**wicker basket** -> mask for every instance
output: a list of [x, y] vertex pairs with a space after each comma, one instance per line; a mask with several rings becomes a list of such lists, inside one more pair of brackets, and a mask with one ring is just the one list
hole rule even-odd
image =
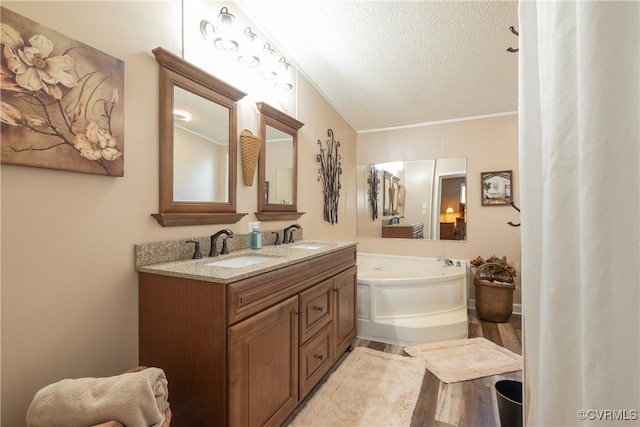
[[[476, 294], [476, 310], [480, 319], [498, 323], [503, 323], [508, 321], [512, 313], [513, 307], [513, 295], [515, 288], [514, 278], [511, 272], [506, 269], [503, 265], [495, 263], [486, 263], [477, 268], [474, 277], [474, 282]], [[507, 281], [501, 281], [495, 280], [503, 278]], [[495, 273], [499, 270], [499, 274]]]
[[240, 135], [243, 176], [245, 185], [252, 186], [261, 147], [261, 140], [259, 137], [255, 136], [248, 130], [244, 128]]

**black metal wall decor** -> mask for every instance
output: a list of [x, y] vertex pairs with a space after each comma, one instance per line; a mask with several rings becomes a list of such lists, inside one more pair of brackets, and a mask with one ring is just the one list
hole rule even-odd
[[[520, 208], [517, 207], [513, 201], [509, 200], [508, 201], [509, 205], [515, 209], [516, 211], [521, 212]], [[510, 220], [507, 224], [513, 227], [518, 227], [522, 224], [520, 223], [514, 223], [511, 221]]]
[[320, 147], [320, 154], [317, 155], [316, 159], [320, 164], [318, 181], [321, 181], [323, 185], [324, 207], [324, 220], [333, 224], [338, 223], [338, 203], [340, 190], [341, 186], [340, 181], [340, 176], [342, 172], [341, 163], [341, 155], [337, 152], [341, 142], [334, 140], [334, 134], [332, 129], [328, 129], [327, 133], [330, 139], [326, 141], [326, 148], [324, 148], [322, 143], [319, 139], [317, 142]]
[[[517, 36], [519, 36], [519, 32], [516, 30], [514, 26], [512, 26], [508, 28], [511, 32]], [[514, 48], [511, 47], [507, 48], [508, 53], [509, 52], [515, 53], [519, 51], [519, 48]]]
[[376, 169], [375, 164], [370, 164], [369, 176], [367, 182], [369, 185], [368, 194], [371, 207], [372, 215], [372, 219], [375, 220], [378, 218], [378, 197], [379, 187], [380, 181], [378, 177], [378, 172]]

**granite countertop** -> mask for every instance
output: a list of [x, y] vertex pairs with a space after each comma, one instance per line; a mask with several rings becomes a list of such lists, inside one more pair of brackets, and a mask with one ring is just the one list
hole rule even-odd
[[416, 225], [421, 225], [424, 223], [420, 222], [418, 223], [407, 223], [389, 224], [384, 224], [381, 226], [386, 227], [412, 227]]
[[[216, 257], [209, 257], [205, 256], [201, 259], [189, 259], [141, 266], [137, 266], [137, 271], [141, 272], [227, 284], [284, 267], [290, 265], [345, 248], [357, 245], [355, 241], [334, 241], [302, 240], [289, 244], [264, 246], [257, 250], [246, 249], [240, 250]], [[247, 256], [269, 257], [269, 259], [246, 267], [226, 267], [206, 265], [212, 263]], [[301, 248], [306, 245], [311, 246], [321, 246], [317, 248]]]

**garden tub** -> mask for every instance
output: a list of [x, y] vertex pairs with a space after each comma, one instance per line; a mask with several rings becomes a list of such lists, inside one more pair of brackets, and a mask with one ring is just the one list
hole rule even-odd
[[467, 298], [468, 280], [468, 265], [465, 261], [458, 265], [448, 265], [443, 261], [432, 258], [364, 253], [359, 253], [357, 257], [358, 273], [357, 304], [357, 325], [359, 338], [407, 346], [422, 343], [466, 338], [468, 334]]

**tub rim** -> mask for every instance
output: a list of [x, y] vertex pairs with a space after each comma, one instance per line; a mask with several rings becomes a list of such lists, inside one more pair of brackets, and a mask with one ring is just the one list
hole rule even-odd
[[[451, 280], [468, 279], [468, 269], [469, 267], [468, 260], [462, 260], [452, 259], [452, 261], [460, 261], [462, 266], [450, 266], [458, 270], [449, 274], [445, 274], [425, 276], [417, 276], [398, 278], [369, 278], [360, 276], [360, 269], [358, 269], [357, 276], [357, 283], [360, 285], [388, 285], [392, 284], [399, 285], [417, 285], [429, 283], [438, 283], [444, 280]], [[428, 260], [438, 264], [437, 258], [405, 255], [385, 254], [381, 254], [366, 252], [358, 252], [357, 257], [361, 255], [368, 256], [372, 256], [386, 258], [394, 258], [418, 260]], [[443, 270], [446, 267], [442, 266]]]

